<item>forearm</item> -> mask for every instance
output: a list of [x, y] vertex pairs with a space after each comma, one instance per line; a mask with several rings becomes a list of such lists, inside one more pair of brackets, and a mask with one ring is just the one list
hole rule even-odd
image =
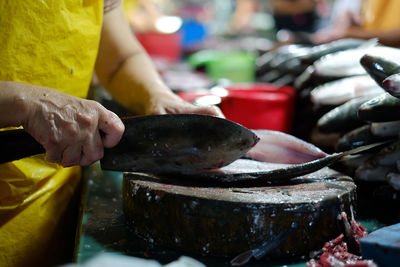
[[101, 82], [117, 101], [133, 112], [140, 114], [149, 113], [149, 109], [151, 105], [151, 98], [156, 95], [161, 94], [167, 94], [172, 92], [164, 85], [151, 60], [145, 51], [136, 40], [127, 23], [123, 15], [122, 7], [119, 7], [105, 15], [98, 58], [96, 64], [96, 72]]
[[19, 126], [23, 125], [29, 112], [27, 101], [27, 95], [28, 95], [26, 90], [30, 91], [34, 90], [34, 87], [26, 84], [16, 82], [0, 81], [0, 128], [7, 127], [15, 126]]
[[377, 38], [382, 45], [392, 46], [396, 47], [400, 46], [400, 29], [391, 30], [385, 31], [380, 30], [378, 31], [370, 31], [357, 27], [353, 28], [349, 28], [345, 37], [353, 38], [366, 39]]
[[133, 55], [127, 59], [113, 75], [106, 87], [117, 101], [132, 111], [138, 114], [147, 114], [151, 113], [152, 103], [152, 99], [155, 95], [159, 97], [164, 94], [172, 94], [169, 88], [167, 88], [156, 71], [147, 55], [143, 53], [139, 53]]
[[223, 117], [222, 112], [216, 107], [198, 107], [183, 100], [175, 94], [165, 85], [148, 55], [135, 38], [124, 16], [121, 6], [105, 14], [98, 56], [96, 63], [96, 72], [101, 82], [117, 101], [123, 105], [129, 110], [137, 114], [145, 115], [156, 114], [185, 113], [194, 113], [205, 114]]
[[383, 45], [396, 47], [400, 47], [400, 30], [398, 29], [395, 30], [382, 32], [381, 32], [376, 36], [381, 44]]

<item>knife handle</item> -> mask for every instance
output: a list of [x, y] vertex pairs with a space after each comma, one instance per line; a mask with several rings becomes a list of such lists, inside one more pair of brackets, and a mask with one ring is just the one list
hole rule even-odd
[[21, 129], [13, 130], [0, 131], [0, 146], [1, 150], [0, 155], [0, 163], [4, 163], [34, 155], [46, 152], [42, 145], [35, 140], [32, 136], [25, 131]]

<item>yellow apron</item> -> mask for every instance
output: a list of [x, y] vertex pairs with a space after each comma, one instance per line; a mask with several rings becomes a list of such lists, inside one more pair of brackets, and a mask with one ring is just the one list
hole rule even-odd
[[400, 10], [400, 0], [364, 0], [362, 8], [363, 20], [363, 25], [365, 29], [370, 30], [392, 30], [400, 28], [400, 22], [399, 18]]
[[[16, 81], [53, 88], [78, 97], [86, 97], [98, 50], [102, 22], [103, 0], [42, 0], [38, 1], [2, 0], [0, 4], [0, 81]], [[48, 251], [61, 219], [80, 180], [81, 174], [80, 167], [63, 168], [58, 165], [45, 162], [44, 154], [0, 165], [0, 266], [46, 266], [45, 259], [50, 256]]]

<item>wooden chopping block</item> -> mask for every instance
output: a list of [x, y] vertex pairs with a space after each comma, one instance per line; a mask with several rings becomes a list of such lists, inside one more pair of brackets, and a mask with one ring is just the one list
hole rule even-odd
[[343, 224], [337, 217], [343, 211], [352, 215], [356, 188], [352, 179], [329, 168], [325, 168], [317, 172], [293, 179], [291, 184], [260, 187], [232, 188], [200, 185], [190, 181], [183, 183], [177, 180], [167, 180], [145, 174], [135, 173], [125, 173], [123, 181], [123, 208], [127, 223], [139, 236], [163, 246], [188, 252], [224, 257], [232, 257], [249, 250], [269, 259], [286, 258], [307, 258], [310, 251], [320, 249], [325, 242], [334, 238], [343, 232]]

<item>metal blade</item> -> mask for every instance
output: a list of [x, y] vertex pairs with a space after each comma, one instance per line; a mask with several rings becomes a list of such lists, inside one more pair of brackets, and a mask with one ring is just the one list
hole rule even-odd
[[167, 115], [156, 115], [124, 118], [125, 130], [123, 137], [117, 146], [110, 149], [106, 149], [101, 164], [102, 169], [106, 170], [125, 171], [146, 172], [156, 174], [165, 174], [180, 173], [187, 174], [199, 172], [208, 169], [218, 168], [226, 165], [241, 157], [260, 140], [253, 132], [239, 124], [228, 120], [212, 116], [193, 114], [169, 114]]

